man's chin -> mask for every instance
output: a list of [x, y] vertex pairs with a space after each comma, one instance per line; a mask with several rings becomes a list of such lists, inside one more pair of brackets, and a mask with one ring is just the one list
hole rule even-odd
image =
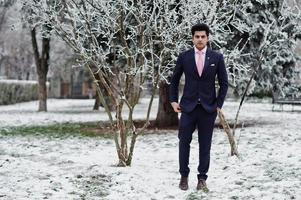
[[199, 49], [203, 49], [205, 47], [202, 45], [198, 45], [197, 48]]

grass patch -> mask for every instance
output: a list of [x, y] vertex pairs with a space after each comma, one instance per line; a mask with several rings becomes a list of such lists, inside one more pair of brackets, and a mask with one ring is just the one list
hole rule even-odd
[[[100, 122], [72, 123], [65, 123], [49, 125], [26, 126], [18, 127], [8, 127], [0, 129], [0, 135], [22, 135], [24, 136], [29, 135], [39, 136], [58, 137], [80, 136], [95, 137], [100, 136], [106, 138], [113, 138], [112, 130], [108, 121], [98, 121]], [[177, 130], [178, 126], [172, 126], [163, 128], [157, 128], [155, 120], [150, 120], [150, 124], [146, 130], [141, 135], [148, 134], [163, 133], [168, 132], [171, 130]], [[145, 121], [143, 120], [135, 120], [134, 123], [136, 128], [140, 128], [144, 125]]]
[[89, 122], [87, 123], [67, 123], [57, 124], [42, 126], [32, 126], [14, 127], [10, 127], [4, 128], [0, 130], [0, 134], [5, 135], [25, 135], [23, 136], [30, 135], [41, 136], [58, 137], [81, 136], [86, 136], [91, 137], [102, 136], [108, 138], [110, 138], [112, 134], [111, 134], [109, 129], [105, 126], [99, 122]]
[[80, 196], [82, 200], [83, 199], [101, 199], [106, 196], [109, 195], [110, 188], [109, 188], [112, 183], [111, 177], [104, 174], [100, 174], [96, 172], [92, 175], [86, 175], [88, 176], [82, 175], [77, 175], [75, 179], [72, 180], [73, 184], [77, 186], [81, 192]]

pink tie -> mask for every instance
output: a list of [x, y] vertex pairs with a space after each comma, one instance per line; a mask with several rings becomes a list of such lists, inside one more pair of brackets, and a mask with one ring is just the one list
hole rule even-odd
[[197, 52], [199, 56], [198, 57], [197, 64], [197, 68], [199, 76], [201, 77], [204, 66], [203, 53], [202, 51], [199, 51]]

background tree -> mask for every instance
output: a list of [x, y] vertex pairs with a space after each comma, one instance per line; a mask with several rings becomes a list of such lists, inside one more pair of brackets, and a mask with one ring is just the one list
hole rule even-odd
[[18, 8], [18, 4], [14, 1], [2, 1], [0, 4], [0, 11], [1, 15], [0, 20], [0, 75], [4, 76], [4, 78], [11, 79], [27, 80], [31, 80], [34, 78], [35, 74], [32, 61], [32, 50], [27, 46], [31, 43], [27, 42], [30, 38], [26, 30], [21, 27], [19, 27], [20, 23], [20, 16]]
[[[237, 33], [245, 42], [243, 51], [249, 55], [237, 62], [247, 63], [251, 66], [248, 71], [237, 71], [232, 74], [237, 74], [246, 77], [245, 79], [240, 79], [236, 87], [236, 92], [241, 95], [241, 101], [235, 119], [233, 134], [234, 135], [239, 113], [243, 103], [247, 94], [256, 93], [267, 94], [276, 93], [282, 96], [287, 96], [296, 95], [296, 88], [293, 83], [294, 79], [297, 75], [295, 69], [297, 58], [295, 51], [296, 44], [301, 35], [300, 22], [301, 16], [299, 7], [290, 7], [286, 1], [239, 1], [239, 12], [237, 12], [237, 17], [246, 31]], [[240, 6], [244, 4], [248, 5], [245, 8]]]
[[[49, 10], [55, 9], [53, 6], [56, 0], [34, 0], [32, 1], [23, 1], [21, 10], [23, 15], [22, 19], [25, 24], [29, 25], [31, 36], [32, 45], [34, 56], [35, 63], [38, 77], [38, 86], [39, 84], [38, 90], [39, 106], [38, 111], [47, 111], [47, 84], [46, 86], [47, 78], [47, 74], [49, 70], [50, 46], [51, 34], [52, 28], [48, 18], [49, 14]], [[37, 29], [40, 29], [41, 45], [39, 46], [37, 38]], [[41, 48], [41, 50], [38, 49]]]
[[[238, 43], [241, 37], [243, 42], [239, 46], [245, 45], [244, 52], [249, 55], [238, 61], [242, 64], [247, 63], [250, 70], [241, 72], [237, 71], [233, 74], [246, 77], [235, 84], [235, 93], [241, 95], [245, 90], [248, 82], [254, 68], [258, 68], [250, 87], [249, 86], [248, 94], [252, 93], [259, 96], [271, 95], [273, 92], [283, 96], [291, 96], [294, 92], [296, 95], [296, 86], [293, 82], [296, 77], [296, 63], [298, 58], [295, 51], [297, 41], [300, 37], [301, 30], [300, 25], [300, 11], [298, 7], [290, 7], [287, 3], [287, 1], [277, 0], [260, 1], [256, 0], [246, 1], [238, 1], [238, 11], [236, 15], [240, 21], [240, 25], [244, 27], [240, 32], [235, 31], [236, 38], [234, 43]], [[257, 62], [261, 56], [261, 60], [259, 67]], [[247, 5], [243, 9], [243, 4]], [[231, 46], [233, 43], [227, 43]]]
[[[149, 5], [138, 2], [109, 1], [105, 2], [81, 1], [73, 1], [66, 4], [59, 4], [62, 9], [60, 12], [55, 12], [51, 22], [56, 32], [81, 58], [80, 62], [89, 70], [96, 84], [100, 100], [104, 106], [108, 115], [114, 135], [120, 166], [130, 165], [131, 163], [134, 146], [138, 133], [147, 126], [151, 107], [154, 95], [158, 84], [159, 70], [160, 65], [154, 66], [155, 59], [152, 53], [152, 42], [147, 23], [151, 20], [152, 12], [148, 8]], [[153, 87], [145, 125], [138, 131], [133, 122], [133, 117], [134, 109], [138, 101], [145, 83], [147, 79], [153, 80]], [[116, 109], [115, 118], [111, 111], [105, 98], [103, 93], [107, 93], [110, 101]], [[129, 110], [127, 119], [124, 121], [124, 105]], [[128, 134], [132, 135], [130, 148], [128, 150], [127, 141]]]
[[[37, 80], [37, 75], [33, 53], [33, 49], [28, 47], [32, 46], [31, 38], [31, 34], [26, 25], [22, 20], [22, 16], [24, 17], [20, 11], [23, 5], [22, 5], [21, 1], [2, 1], [2, 5], [0, 6], [2, 17], [1, 16], [2, 22], [0, 30], [0, 76], [3, 76], [8, 79], [29, 80]], [[52, 46], [52, 50], [50, 53], [48, 79], [55, 77], [64, 78], [70, 74], [72, 70], [71, 67], [77, 59], [65, 42], [54, 36], [51, 37], [53, 42]], [[3, 2], [7, 2], [9, 6], [5, 6]], [[40, 48], [41, 44], [38, 40], [38, 45]], [[38, 37], [40, 37], [40, 33], [39, 31]]]

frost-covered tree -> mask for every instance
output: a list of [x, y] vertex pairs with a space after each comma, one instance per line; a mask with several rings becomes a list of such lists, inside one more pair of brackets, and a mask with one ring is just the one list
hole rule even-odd
[[[50, 46], [51, 34], [52, 28], [49, 22], [49, 15], [51, 9], [55, 9], [54, 4], [55, 6], [55, 0], [35, 0], [29, 1], [21, 0], [21, 10], [23, 23], [29, 27], [34, 57], [38, 78], [39, 91], [38, 92], [39, 102], [39, 106], [38, 111], [47, 111], [47, 88], [46, 84], [47, 80], [47, 74], [49, 70]], [[37, 41], [39, 36], [41, 37], [41, 42]]]
[[18, 15], [16, 8], [16, 1], [1, 0], [0, 3], [0, 74], [7, 78], [12, 79], [24, 79], [29, 77], [30, 71], [30, 67], [26, 66], [30, 61], [30, 57], [29, 59], [30, 51], [26, 50], [27, 43], [18, 38], [26, 38], [24, 30], [20, 29], [19, 31], [15, 33], [11, 30], [13, 27], [10, 22], [12, 21], [11, 18]]
[[0, 31], [2, 30], [3, 26], [4, 22], [5, 24], [6, 17], [6, 13], [7, 13], [9, 8], [15, 3], [15, 0], [0, 0]]
[[245, 78], [238, 79], [234, 85], [236, 86], [236, 93], [241, 96], [241, 101], [235, 119], [233, 131], [233, 136], [237, 124], [239, 112], [242, 105], [247, 94], [254, 93], [261, 93], [276, 92], [284, 96], [288, 95], [288, 89], [291, 93], [293, 87], [292, 82], [295, 76], [295, 72], [296, 56], [294, 52], [297, 40], [300, 36], [300, 23], [301, 15], [299, 7], [289, 7], [286, 1], [279, 0], [275, 1], [265, 0], [254, 0], [250, 1], [240, 0], [237, 5], [238, 9], [236, 15], [237, 21], [236, 26], [230, 28], [242, 27], [242, 31], [234, 33], [237, 39], [226, 45], [230, 45], [234, 42], [236, 46], [244, 46], [243, 51], [247, 54], [236, 62], [249, 65], [248, 70], [242, 70], [230, 69], [233, 75]]
[[[8, 4], [4, 4], [4, 0], [0, 6], [1, 19], [0, 36], [0, 76], [3, 76], [9, 79], [28, 80], [37, 80], [37, 75], [34, 57], [33, 49], [28, 47], [32, 47], [31, 36], [28, 26], [24, 26], [24, 20], [22, 23], [22, 12], [20, 12], [22, 6], [21, 1], [6, 1]], [[62, 40], [53, 36], [52, 49], [50, 53], [48, 80], [54, 76], [65, 78], [67, 71], [70, 74], [72, 62], [75, 61], [74, 56], [71, 51]], [[38, 40], [38, 46], [42, 45]], [[69, 70], [66, 70], [67, 64], [68, 66]], [[36, 37], [40, 37], [39, 33]]]
[[[163, 72], [161, 60], [163, 55], [157, 55], [153, 53], [153, 49], [156, 44], [154, 32], [152, 24], [155, 16], [155, 8], [151, 3], [145, 4], [141, 1], [70, 1], [58, 3], [61, 8], [58, 12], [53, 12], [51, 23], [56, 33], [80, 56], [79, 63], [84, 66], [91, 72], [91, 76], [94, 78], [100, 100], [108, 115], [114, 135], [115, 142], [120, 166], [130, 165], [132, 159], [133, 151], [137, 135], [147, 126], [154, 94], [155, 94], [160, 76]], [[146, 123], [140, 130], [136, 128], [133, 122], [133, 117], [134, 109], [137, 104], [143, 88], [146, 84], [146, 80], [150, 80], [153, 84], [152, 95], [146, 115]], [[115, 107], [116, 112], [113, 114], [109, 108], [108, 101]], [[131, 145], [128, 149], [127, 140], [129, 134], [131, 137]], [[124, 107], [128, 108], [128, 115], [124, 119]], [[109, 101], [105, 99], [104, 93], [106, 93]]]
[[[294, 90], [293, 80], [296, 77], [295, 68], [297, 57], [296, 53], [294, 52], [298, 38], [300, 39], [301, 35], [301, 28], [300, 24], [301, 20], [300, 10], [297, 6], [291, 7], [287, 4], [287, 1], [279, 0], [254, 0], [248, 1], [244, 0], [240, 0], [238, 6], [237, 18], [243, 23], [238, 24], [246, 29], [241, 32], [236, 32], [237, 40], [233, 43], [238, 43], [240, 39], [243, 42], [239, 45], [245, 45], [244, 51], [249, 55], [238, 61], [243, 64], [248, 64], [251, 66], [249, 71], [237, 71], [233, 73], [246, 79], [238, 79], [239, 81], [235, 83], [237, 94], [242, 94], [245, 90], [250, 77], [254, 73], [254, 79], [250, 83], [248, 94], [252, 93], [266, 95], [275, 92], [282, 96], [289, 96]], [[244, 7], [241, 5], [247, 5]]]

